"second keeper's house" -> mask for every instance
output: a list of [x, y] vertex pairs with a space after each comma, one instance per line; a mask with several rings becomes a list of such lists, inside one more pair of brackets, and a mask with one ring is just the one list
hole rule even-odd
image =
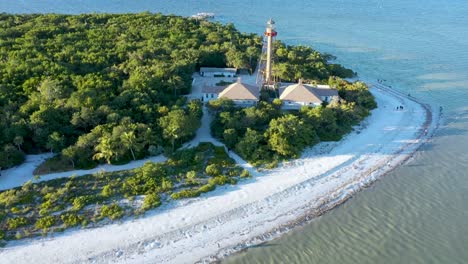
[[318, 85], [304, 84], [301, 80], [296, 84], [285, 85], [279, 88], [280, 98], [283, 103], [283, 109], [299, 109], [303, 106], [309, 106], [313, 107], [321, 105], [324, 101], [328, 103], [335, 100], [339, 100], [338, 90], [334, 89], [327, 85]]

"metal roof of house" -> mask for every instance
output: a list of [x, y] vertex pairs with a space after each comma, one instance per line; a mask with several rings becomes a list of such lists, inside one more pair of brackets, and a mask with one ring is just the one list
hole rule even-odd
[[280, 98], [282, 100], [293, 101], [297, 102], [318, 103], [322, 103], [322, 100], [314, 93], [312, 88], [304, 85], [305, 84], [299, 83], [298, 84], [290, 85], [285, 88], [281, 91]]
[[219, 94], [219, 98], [227, 98], [233, 100], [259, 100], [260, 93], [259, 88], [254, 86], [245, 84], [241, 82], [240, 77], [237, 82], [232, 84], [228, 86]]
[[329, 86], [328, 88], [312, 87], [314, 94], [316, 94], [318, 96], [338, 96], [338, 90], [334, 89], [331, 89]]
[[206, 86], [202, 87], [202, 93], [214, 93], [218, 94], [220, 93], [228, 87], [225, 85], [223, 86]]
[[280, 90], [280, 99], [285, 100], [298, 102], [317, 103], [321, 103], [322, 101], [319, 97], [329, 96], [333, 97], [334, 96], [338, 96], [338, 91], [329, 87], [331, 86], [325, 85], [319, 85], [315, 86], [301, 83], [303, 82], [299, 80], [299, 83], [295, 84], [291, 84], [287, 86], [283, 86]]

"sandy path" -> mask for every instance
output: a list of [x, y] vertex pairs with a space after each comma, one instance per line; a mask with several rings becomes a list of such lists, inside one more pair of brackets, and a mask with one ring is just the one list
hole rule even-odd
[[147, 162], [164, 162], [167, 158], [161, 155], [141, 160], [133, 161], [123, 165], [100, 165], [94, 169], [84, 170], [79, 170], [64, 172], [53, 173], [42, 175], [38, 178], [34, 177], [33, 171], [47, 159], [53, 156], [52, 154], [48, 153], [49, 154], [31, 155], [26, 156], [26, 161], [22, 164], [16, 167], [3, 171], [0, 180], [0, 191], [13, 188], [20, 186], [29, 181], [36, 182], [46, 181], [59, 178], [64, 178], [72, 176], [77, 177], [96, 173], [102, 171], [110, 172], [134, 169], [142, 166]]
[[[171, 203], [159, 208], [146, 217], [87, 230], [68, 231], [54, 238], [19, 242], [2, 250], [0, 257], [6, 263], [79, 263], [83, 262], [104, 263], [114, 262], [123, 263], [191, 263], [200, 259], [210, 259], [214, 256], [221, 257], [225, 254], [277, 236], [299, 221], [312, 217], [344, 201], [353, 194], [409, 158], [427, 139], [436, 125], [434, 118], [428, 123], [427, 111], [422, 105], [391, 91], [372, 89], [379, 106], [368, 119], [363, 129], [348, 136], [338, 144], [329, 144], [333, 148], [319, 155], [321, 148], [327, 149], [328, 144], [322, 144], [306, 151], [301, 158], [277, 169], [264, 173], [257, 173], [256, 177], [236, 186], [229, 186], [220, 188], [199, 198]], [[394, 111], [396, 105], [404, 105], [405, 111]]]

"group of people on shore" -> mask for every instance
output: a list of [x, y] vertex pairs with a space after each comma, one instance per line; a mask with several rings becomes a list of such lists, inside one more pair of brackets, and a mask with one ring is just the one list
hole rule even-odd
[[377, 81], [378, 83], [388, 87], [391, 88], [393, 87], [391, 85], [387, 85], [383, 83], [387, 81], [388, 80], [381, 79], [377, 79]]

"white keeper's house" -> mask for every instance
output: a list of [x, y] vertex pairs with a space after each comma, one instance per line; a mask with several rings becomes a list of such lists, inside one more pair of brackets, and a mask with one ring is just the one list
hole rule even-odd
[[206, 102], [220, 98], [224, 98], [232, 100], [236, 105], [246, 107], [252, 106], [257, 104], [259, 100], [260, 96], [260, 92], [258, 87], [242, 83], [240, 77], [236, 82], [231, 84], [227, 86], [206, 86], [202, 88], [203, 96], [203, 101]]
[[236, 75], [237, 71], [237, 69], [235, 68], [223, 68], [205, 67], [201, 67], [200, 70], [200, 76], [205, 77], [233, 77]]
[[297, 84], [284, 85], [279, 89], [280, 97], [283, 103], [283, 109], [299, 109], [303, 106], [309, 106], [313, 107], [321, 105], [324, 102], [330, 102], [335, 100], [339, 100], [338, 90], [334, 89], [327, 85], [318, 85], [304, 84], [301, 79]]

